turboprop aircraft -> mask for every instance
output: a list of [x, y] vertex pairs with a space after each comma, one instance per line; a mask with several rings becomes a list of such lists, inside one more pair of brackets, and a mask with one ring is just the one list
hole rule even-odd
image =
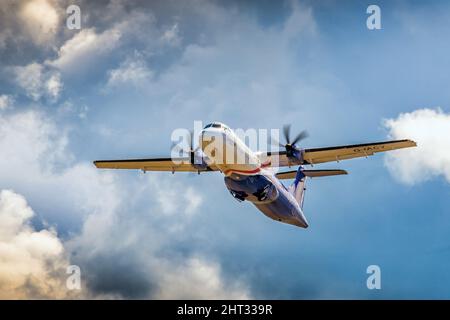
[[[139, 169], [145, 171], [194, 172], [198, 173], [220, 171], [224, 176], [225, 184], [233, 197], [239, 201], [248, 201], [252, 203], [265, 215], [275, 220], [307, 229], [308, 223], [303, 211], [306, 178], [321, 177], [348, 174], [345, 170], [337, 169], [333, 170], [305, 169], [304, 166], [312, 166], [318, 164], [374, 155], [375, 153], [417, 146], [413, 140], [400, 140], [360, 144], [304, 149], [297, 146], [300, 141], [307, 137], [307, 132], [303, 131], [291, 140], [290, 135], [290, 125], [285, 126], [283, 130], [286, 143], [282, 144], [276, 141], [285, 150], [264, 152], [254, 152], [225, 124], [218, 122], [214, 122], [205, 126], [199, 134], [199, 146], [193, 149], [194, 136], [190, 135], [190, 149], [182, 153], [188, 156], [179, 157], [117, 160], [104, 160], [94, 161], [95, 167], [105, 169]], [[291, 171], [275, 172], [275, 168], [299, 166], [296, 170]], [[293, 179], [292, 184], [286, 188], [280, 180]]]

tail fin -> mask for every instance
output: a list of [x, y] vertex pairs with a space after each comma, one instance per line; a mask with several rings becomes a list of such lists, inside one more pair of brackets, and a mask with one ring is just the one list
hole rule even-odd
[[306, 188], [306, 176], [302, 167], [299, 167], [296, 173], [296, 175], [295, 179], [293, 183], [289, 188], [289, 192], [293, 195], [300, 207], [303, 208], [304, 195]]

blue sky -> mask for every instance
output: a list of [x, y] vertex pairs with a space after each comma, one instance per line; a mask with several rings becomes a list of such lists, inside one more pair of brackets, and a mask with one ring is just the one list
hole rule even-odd
[[[36, 0], [1, 4], [0, 17], [0, 148], [4, 154], [0, 160], [0, 218], [8, 228], [0, 228], [1, 253], [9, 258], [0, 263], [1, 297], [172, 298], [255, 298], [312, 299], [449, 298], [450, 268], [449, 211], [450, 156], [446, 148], [450, 135], [449, 51], [450, 7], [446, 1], [380, 1], [382, 30], [368, 30], [366, 8], [373, 2], [355, 1], [222, 2], [218, 1], [76, 1], [82, 12], [82, 30], [68, 30], [65, 26], [65, 8], [74, 1]], [[415, 139], [420, 147], [411, 150], [322, 166], [349, 170], [349, 176], [309, 180], [304, 209], [311, 228], [303, 230], [269, 220], [248, 203], [238, 203], [227, 193], [221, 174], [197, 175], [96, 171], [91, 162], [96, 159], [169, 156], [171, 143], [170, 134], [175, 128], [191, 128], [194, 120], [223, 122], [234, 128], [281, 128], [284, 123], [292, 123], [294, 131], [306, 129], [311, 134], [302, 147], [317, 147], [403, 138]], [[65, 266], [75, 264], [81, 268], [82, 291], [70, 292], [65, 288]], [[366, 289], [366, 267], [373, 264], [381, 266], [382, 290]]]

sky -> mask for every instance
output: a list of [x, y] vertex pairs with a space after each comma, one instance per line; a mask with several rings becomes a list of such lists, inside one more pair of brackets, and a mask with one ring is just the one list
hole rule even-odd
[[[450, 210], [450, 73], [450, 3], [443, 1], [225, 1], [28, 0], [22, 1], [1, 0], [0, 12], [0, 298], [17, 299], [37, 298], [138, 299], [450, 299]], [[416, 148], [320, 166], [347, 170], [349, 175], [308, 181], [304, 210], [311, 227], [305, 230], [270, 220], [248, 203], [238, 203], [229, 195], [220, 172], [201, 175], [98, 170], [91, 164], [94, 159], [170, 156], [171, 132], [177, 128], [192, 128], [194, 121], [221, 121], [233, 128], [272, 129], [291, 123], [293, 131], [308, 130], [310, 135], [300, 147], [310, 148], [396, 139], [413, 139], [419, 144]], [[74, 3], [81, 9], [81, 29], [69, 30], [66, 25], [66, 8]], [[368, 5], [377, 4], [381, 11], [381, 30], [369, 30], [366, 25]], [[366, 284], [369, 265], [379, 265], [381, 272], [381, 289], [369, 290]], [[82, 287], [72, 291], [67, 285], [67, 266], [79, 266]]]

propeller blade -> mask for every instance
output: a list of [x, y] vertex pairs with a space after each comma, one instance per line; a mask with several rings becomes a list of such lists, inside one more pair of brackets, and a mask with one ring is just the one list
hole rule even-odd
[[290, 144], [290, 129], [291, 125], [289, 124], [283, 126], [283, 131], [285, 139], [287, 144]]
[[285, 147], [285, 145], [280, 142], [273, 136], [268, 136], [267, 139], [267, 143], [269, 146], [274, 145], [276, 145], [280, 147]]
[[298, 134], [294, 139], [291, 144], [293, 145], [302, 140], [308, 137], [309, 135], [306, 130], [304, 130]]

